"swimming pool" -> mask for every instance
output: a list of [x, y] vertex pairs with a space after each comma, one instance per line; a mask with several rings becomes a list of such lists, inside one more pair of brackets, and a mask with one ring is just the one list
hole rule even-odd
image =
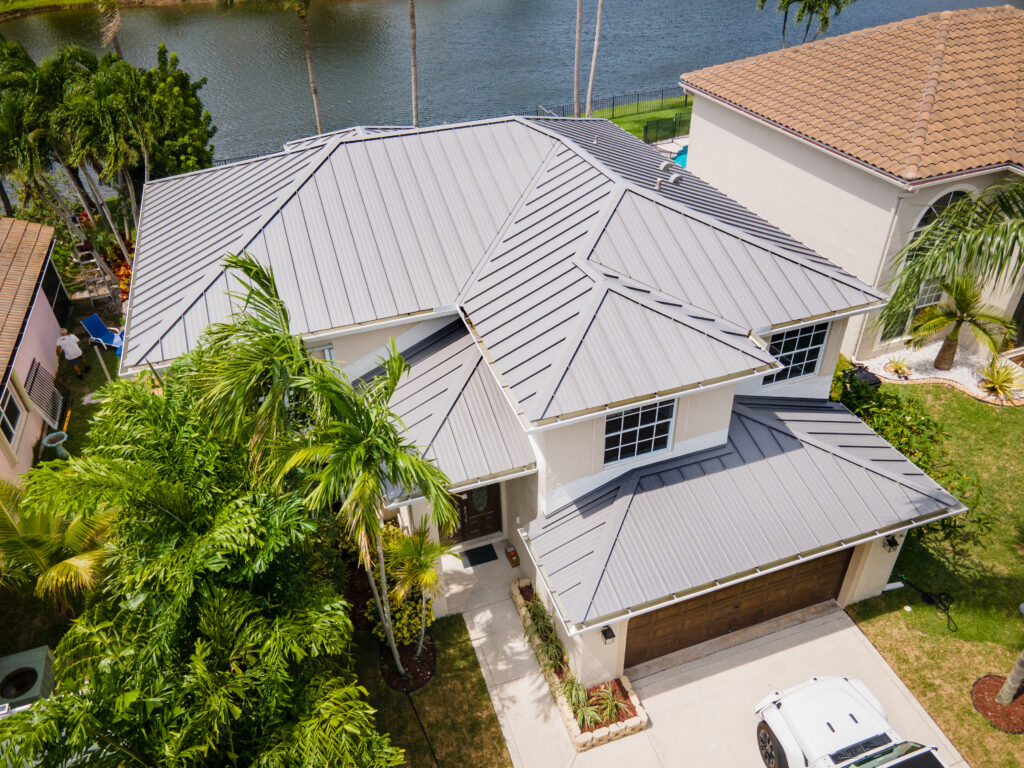
[[675, 156], [673, 160], [682, 167], [686, 168], [688, 150], [688, 146], [684, 146]]

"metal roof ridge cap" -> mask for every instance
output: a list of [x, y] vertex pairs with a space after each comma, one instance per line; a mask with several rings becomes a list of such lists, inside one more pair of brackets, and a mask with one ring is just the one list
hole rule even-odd
[[607, 568], [607, 564], [615, 548], [619, 534], [631, 508], [632, 501], [640, 481], [640, 475], [635, 473], [636, 468], [623, 473], [617, 479], [620, 484], [609, 515], [611, 518], [609, 526], [602, 539], [600, 549], [595, 548], [594, 556], [595, 560], [580, 581], [586, 601], [582, 613], [582, 620], [586, 619]]
[[[801, 441], [827, 452], [864, 469], [931, 498], [946, 505], [946, 500], [937, 498], [935, 490], [923, 488], [906, 478], [892, 473], [873, 464], [865, 464], [862, 460], [839, 447], [832, 446], [802, 430], [795, 429], [777, 417], [778, 424], [774, 424], [756, 411], [746, 402], [733, 401], [733, 411], [743, 417], [748, 418], [778, 432], [783, 432], [779, 424], [788, 429], [791, 435]], [[942, 491], [959, 504], [963, 503], [944, 487], [939, 484], [884, 438], [840, 403], [834, 403], [835, 407], [840, 408], [860, 422], [865, 424], [877, 438], [918, 469]]]
[[453, 302], [466, 312], [464, 305], [469, 298], [466, 294], [477, 284], [480, 274], [491, 259], [493, 253], [504, 240], [504, 236], [511, 228], [515, 221], [516, 214], [523, 209], [530, 196], [536, 189], [545, 173], [550, 167], [557, 153], [556, 149], [558, 145], [556, 141], [548, 150], [526, 188], [517, 200], [498, 229], [489, 245], [484, 250], [464, 284], [460, 288]]
[[[724, 332], [714, 328], [708, 329], [697, 326], [695, 317], [686, 313], [679, 317], [674, 317], [672, 312], [666, 308], [652, 305], [652, 300], [641, 296], [630, 296], [623, 293], [619, 286], [613, 283], [608, 286], [608, 292], [612, 292], [626, 300], [632, 301], [649, 310], [655, 312], [696, 332], [705, 335], [730, 347], [740, 353], [753, 356], [752, 352], [743, 348], [740, 344], [724, 337]], [[751, 336], [754, 330], [748, 330], [745, 338], [753, 343]], [[732, 322], [725, 318], [715, 315], [716, 318], [726, 322]], [[764, 350], [758, 345], [754, 344], [755, 348]], [[650, 289], [652, 293], [656, 292], [661, 293], [655, 289]], [[678, 302], [683, 305], [689, 302]], [[661, 294], [671, 298], [667, 294]]]
[[[252, 223], [235, 241], [242, 245], [234, 252], [238, 254], [244, 253], [254, 239], [319, 169], [343, 140], [338, 136], [311, 153], [306, 166], [296, 174], [296, 179], [277, 195], [272, 205], [268, 206], [268, 212]], [[170, 324], [158, 324], [148, 334], [144, 334], [140, 343], [145, 344], [152, 337], [152, 341], [144, 354], [148, 354], [164, 335], [178, 322], [182, 320], [184, 316], [225, 272], [223, 256], [205, 270], [192, 293], [177, 301], [172, 306], [176, 316]], [[124, 339], [128, 339], [128, 325]], [[132, 366], [140, 363], [128, 363]], [[225, 256], [232, 251], [225, 251]], [[185, 308], [178, 312], [179, 307]]]
[[[824, 259], [838, 271], [837, 275], [828, 273], [801, 254], [771, 243], [704, 213], [695, 210], [684, 204], [661, 195], [638, 185], [626, 182], [631, 192], [637, 193], [650, 202], [668, 207], [739, 240], [767, 251], [777, 257], [785, 259], [835, 281], [843, 283], [849, 287], [859, 291], [873, 293], [876, 289], [845, 271], [842, 267], [811, 249], [813, 253]], [[851, 281], [860, 282], [864, 288], [853, 285]], [[745, 211], [752, 213], [748, 208], [742, 206]]]

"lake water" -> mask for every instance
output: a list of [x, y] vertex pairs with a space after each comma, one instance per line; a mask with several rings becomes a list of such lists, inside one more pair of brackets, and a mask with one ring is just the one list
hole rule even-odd
[[[180, 5], [123, 10], [120, 39], [125, 55], [132, 63], [152, 65], [159, 41], [179, 53], [183, 68], [210, 81], [201, 94], [219, 129], [215, 142], [218, 159], [280, 149], [282, 142], [316, 132], [298, 21], [294, 12], [255, 6]], [[490, 116], [571, 102], [575, 0], [417, 0], [421, 124], [431, 124]], [[772, 10], [756, 11], [756, 0], [606, 0], [594, 96], [610, 96], [638, 90], [673, 86], [683, 71], [772, 50], [780, 45], [780, 17]], [[406, 124], [411, 120], [407, 0], [344, 0], [314, 3], [309, 14], [316, 72], [326, 129], [358, 124]], [[0, 25], [0, 34], [24, 44], [35, 57], [47, 56], [58, 44], [74, 42], [99, 50], [98, 18], [93, 11], [63, 11], [19, 18]], [[978, 6], [978, 0], [858, 0], [833, 23], [832, 35], [938, 10]], [[595, 1], [586, 0], [584, 90]]]

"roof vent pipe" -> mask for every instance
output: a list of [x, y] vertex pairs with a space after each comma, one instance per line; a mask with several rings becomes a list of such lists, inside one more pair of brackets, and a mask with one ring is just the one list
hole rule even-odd
[[597, 146], [598, 144], [598, 138], [595, 136], [593, 139], [593, 145]]
[[662, 180], [663, 179], [659, 178], [655, 180], [654, 187], [656, 190], [660, 190], [662, 186]]

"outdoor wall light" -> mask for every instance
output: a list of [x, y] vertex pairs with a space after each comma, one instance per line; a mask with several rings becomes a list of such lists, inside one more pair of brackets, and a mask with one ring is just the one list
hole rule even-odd
[[899, 539], [893, 534], [889, 534], [883, 541], [883, 545], [886, 551], [891, 552], [896, 551], [899, 547]]
[[613, 643], [615, 639], [615, 635], [613, 631], [608, 625], [601, 628], [601, 635], [606, 645]]

